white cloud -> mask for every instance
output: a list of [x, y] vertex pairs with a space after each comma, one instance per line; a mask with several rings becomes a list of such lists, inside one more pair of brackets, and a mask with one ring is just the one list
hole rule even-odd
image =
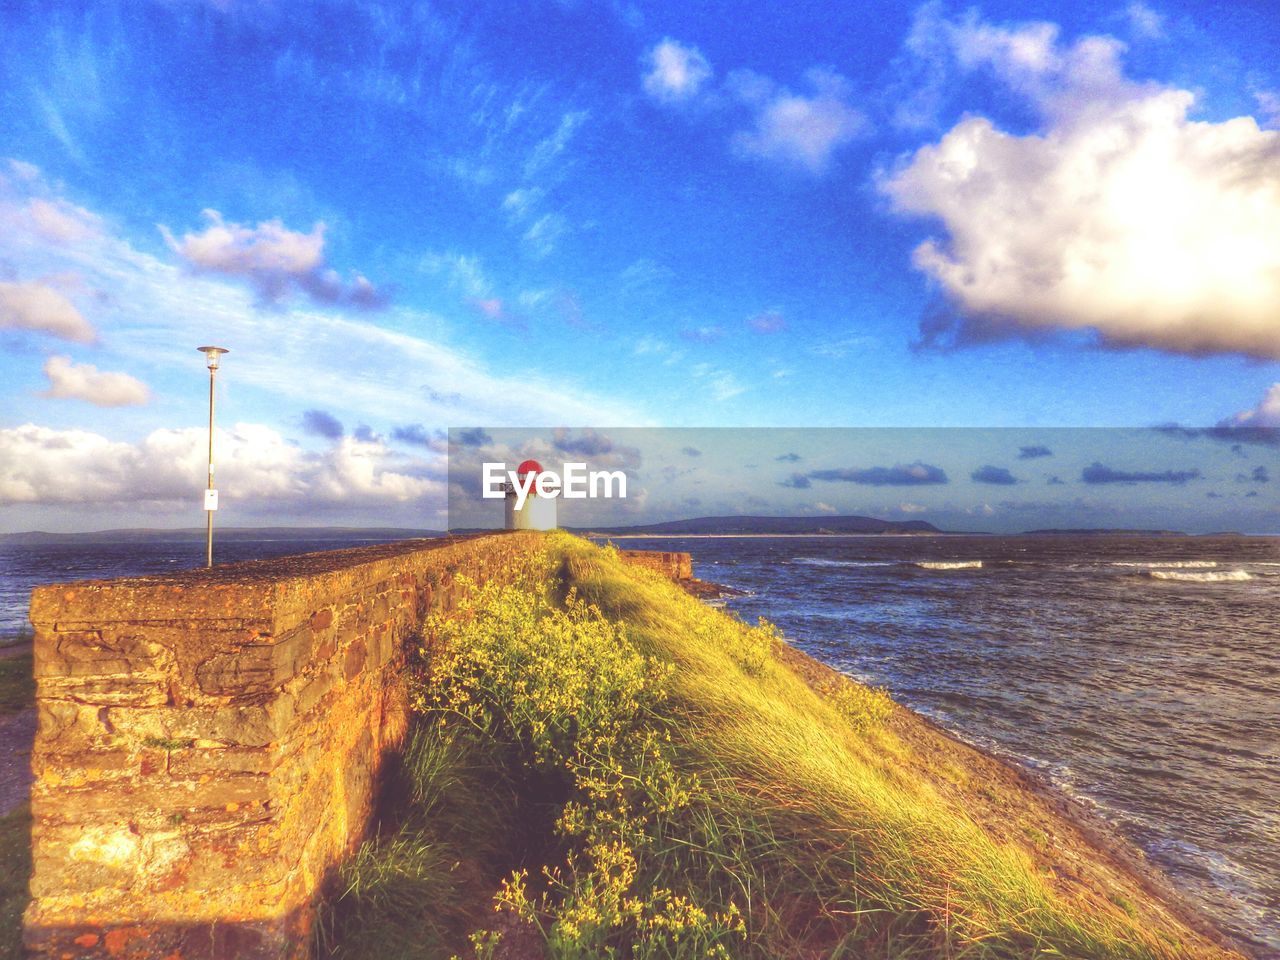
[[51, 356], [45, 364], [43, 369], [51, 385], [43, 395], [54, 398], [81, 399], [98, 406], [109, 407], [146, 404], [150, 398], [150, 391], [143, 382], [123, 372], [100, 372], [95, 366], [88, 364], [76, 364], [66, 356]]
[[34, 164], [21, 160], [10, 158], [8, 161], [8, 166], [12, 174], [20, 180], [30, 182], [38, 181], [41, 175], [40, 168]]
[[59, 199], [33, 198], [27, 206], [26, 213], [37, 233], [47, 239], [62, 242], [75, 242], [90, 237], [96, 233], [100, 225], [99, 219], [87, 210]]
[[648, 69], [642, 80], [643, 89], [654, 99], [664, 103], [677, 103], [691, 100], [711, 77], [713, 71], [708, 61], [697, 48], [684, 45], [670, 38], [665, 38], [646, 53], [644, 60]]
[[544, 215], [529, 226], [524, 235], [523, 239], [531, 254], [538, 258], [545, 258], [554, 252], [559, 241], [569, 230], [568, 224], [564, 217], [556, 213], [550, 213]]
[[537, 143], [533, 148], [526, 162], [524, 173], [526, 179], [531, 179], [538, 175], [563, 153], [581, 126], [585, 123], [589, 116], [588, 111], [566, 111], [562, 116], [555, 130], [547, 137]]
[[855, 335], [846, 337], [815, 343], [808, 348], [808, 352], [814, 355], [831, 359], [842, 359], [854, 353], [866, 353], [877, 349], [879, 344], [876, 338], [865, 335]]
[[205, 209], [202, 214], [209, 224], [201, 233], [185, 233], [179, 241], [165, 225], [159, 228], [170, 248], [196, 270], [249, 279], [265, 300], [280, 301], [290, 290], [300, 290], [318, 302], [370, 308], [384, 305], [385, 298], [366, 277], [356, 273], [350, 284], [344, 284], [339, 274], [325, 265], [324, 250], [326, 224], [316, 222], [309, 233], [290, 230], [278, 219], [261, 222], [252, 227], [226, 222], [217, 210]]
[[[219, 381], [229, 392], [226, 415], [284, 426], [322, 398], [345, 417], [381, 424], [396, 411], [412, 410], [412, 419], [433, 426], [449, 423], [601, 422], [636, 423], [636, 410], [611, 395], [592, 392], [580, 384], [543, 376], [517, 358], [496, 367], [450, 341], [456, 332], [445, 319], [428, 311], [393, 306], [384, 314], [293, 307], [287, 317], [263, 313], [252, 291], [220, 274], [194, 272], [138, 250], [122, 238], [104, 234], [94, 243], [74, 250], [36, 234], [29, 224], [22, 230], [0, 230], [0, 258], [24, 275], [47, 275], [73, 266], [84, 289], [97, 295], [98, 319], [107, 334], [115, 362], [156, 385], [200, 361], [192, 347], [210, 341], [232, 348]], [[23, 312], [24, 326], [60, 320], [54, 328], [72, 339], [93, 339], [93, 330], [70, 308], [61, 314]], [[0, 219], [25, 207], [32, 193], [46, 193], [35, 170], [32, 181], [0, 183]], [[23, 284], [0, 285], [0, 327], [17, 325], [6, 305], [6, 294]], [[441, 269], [466, 268], [465, 258], [441, 259]], [[391, 422], [410, 418], [396, 413]]]
[[201, 212], [210, 224], [202, 233], [186, 233], [179, 242], [167, 228], [162, 227], [162, 232], [175, 252], [196, 267], [214, 272], [245, 275], [272, 273], [287, 275], [303, 274], [318, 268], [323, 260], [325, 224], [317, 222], [309, 234], [290, 230], [278, 219], [263, 222], [252, 228], [233, 223], [226, 223], [218, 211], [207, 209]]
[[1163, 16], [1157, 11], [1139, 0], [1135, 0], [1126, 6], [1125, 13], [1131, 32], [1135, 37], [1143, 39], [1160, 39], [1164, 37], [1165, 33]]
[[1280, 328], [1274, 320], [1280, 289], [1280, 133], [1261, 131], [1250, 116], [1217, 123], [1188, 119], [1195, 97], [1187, 91], [1134, 84], [1123, 76], [1118, 57], [1122, 46], [1110, 38], [1090, 37], [1064, 48], [1051, 24], [993, 28], [971, 18], [948, 26], [957, 59], [964, 68], [989, 67], [1002, 82], [1024, 94], [1045, 120], [1042, 131], [1021, 136], [1005, 133], [984, 117], [967, 116], [935, 144], [924, 146], [880, 182], [899, 212], [937, 218], [948, 236], [926, 240], [913, 252], [915, 265], [940, 284], [960, 313], [925, 330], [925, 339], [939, 342], [1059, 329], [1094, 330], [1109, 344], [1152, 347], [1185, 354], [1236, 353], [1280, 359]]
[[1249, 410], [1243, 411], [1226, 421], [1224, 425], [1231, 426], [1259, 428], [1280, 428], [1280, 382], [1271, 386], [1257, 405]]
[[[138, 443], [115, 442], [91, 431], [55, 429], [31, 424], [0, 430], [0, 504], [128, 504], [196, 501], [204, 484], [207, 434], [203, 428], [158, 429]], [[218, 430], [215, 440], [219, 487], [228, 506], [240, 505], [246, 511], [268, 506], [278, 510], [407, 503], [433, 498], [443, 500], [444, 482], [428, 475], [424, 462], [393, 458], [385, 444], [347, 437], [321, 454], [305, 451], [265, 425], [240, 423], [230, 430]]]
[[95, 331], [79, 311], [63, 294], [44, 283], [28, 282], [0, 282], [0, 328], [24, 329], [37, 331], [74, 342], [91, 343], [96, 339]]
[[733, 373], [706, 363], [695, 363], [689, 367], [690, 374], [693, 378], [706, 384], [708, 391], [713, 399], [719, 403], [737, 396], [747, 391], [747, 387], [741, 383]]
[[1254, 94], [1258, 107], [1263, 126], [1271, 130], [1280, 129], [1280, 93], [1273, 91], [1259, 91]]
[[757, 110], [752, 128], [740, 132], [734, 137], [733, 146], [739, 154], [781, 163], [819, 175], [826, 171], [835, 152], [867, 129], [867, 122], [863, 114], [849, 104], [850, 90], [848, 81], [835, 71], [824, 69], [811, 69], [805, 76], [813, 92], [809, 95], [798, 94], [784, 88], [766, 90], [769, 82], [753, 74], [738, 73], [733, 84], [741, 99], [754, 105]]
[[545, 191], [537, 187], [522, 187], [511, 191], [504, 197], [502, 208], [514, 219], [522, 220], [528, 218], [536, 209], [545, 197]]
[[473, 299], [491, 297], [493, 286], [486, 274], [478, 257], [450, 253], [430, 253], [424, 256], [420, 262], [420, 269], [428, 273], [445, 275], [450, 286], [461, 292], [465, 297]]

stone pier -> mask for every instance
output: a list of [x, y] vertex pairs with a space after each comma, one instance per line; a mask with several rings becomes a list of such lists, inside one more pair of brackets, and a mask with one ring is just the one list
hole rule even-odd
[[408, 640], [430, 610], [452, 610], [461, 589], [457, 579], [501, 577], [516, 558], [537, 548], [541, 534], [513, 533], [464, 539], [418, 541], [218, 567], [166, 576], [41, 587], [32, 597], [38, 726], [33, 753], [33, 899], [24, 918], [25, 945], [38, 956], [63, 959], [93, 957], [204, 960], [231, 958], [300, 958], [309, 955], [314, 904], [325, 877], [365, 836], [384, 759], [399, 743], [408, 725], [404, 667]]

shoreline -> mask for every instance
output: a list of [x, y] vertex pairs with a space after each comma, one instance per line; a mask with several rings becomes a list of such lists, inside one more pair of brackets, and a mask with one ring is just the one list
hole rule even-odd
[[[1054, 852], [1067, 854], [1069, 859], [1086, 858], [1131, 880], [1150, 899], [1165, 909], [1172, 918], [1212, 943], [1252, 960], [1266, 960], [1267, 954], [1230, 936], [1133, 842], [1127, 838], [1095, 808], [1064, 790], [1047, 775], [968, 739], [931, 718], [899, 702], [896, 716], [890, 725], [924, 757], [959, 763], [984, 783], [996, 783], [1013, 796], [1015, 802], [981, 810], [980, 823], [998, 833], [1015, 834], [1041, 806], [1076, 835], [1054, 836]], [[834, 685], [859, 682], [802, 650], [783, 637], [778, 653], [780, 660], [818, 694]], [[712, 608], [722, 605], [724, 599], [744, 595], [739, 589], [697, 579], [681, 584], [687, 592]]]
[[[1128, 878], [1180, 923], [1219, 946], [1256, 960], [1262, 960], [1266, 955], [1226, 934], [1204, 910], [1195, 904], [1160, 867], [1150, 861], [1142, 849], [1122, 835], [1100, 812], [1065, 791], [1045, 775], [969, 741], [936, 721], [900, 703], [892, 728], [925, 756], [958, 761], [987, 783], [997, 783], [1012, 793], [1022, 804], [995, 805], [1003, 810], [981, 810], [983, 814], [1004, 813], [1006, 818], [985, 816], [979, 819], [984, 826], [1012, 834], [1040, 805], [1077, 836], [1053, 836], [1055, 852], [1068, 854], [1068, 860], [1092, 853], [1088, 859]], [[816, 692], [832, 682], [858, 682], [784, 640], [780, 658]]]

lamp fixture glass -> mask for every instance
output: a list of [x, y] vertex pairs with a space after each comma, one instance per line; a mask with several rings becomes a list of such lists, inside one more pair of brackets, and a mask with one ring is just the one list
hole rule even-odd
[[219, 365], [219, 360], [221, 355], [230, 351], [228, 349], [216, 346], [201, 346], [196, 349], [206, 355], [207, 365], [210, 370], [217, 369]]

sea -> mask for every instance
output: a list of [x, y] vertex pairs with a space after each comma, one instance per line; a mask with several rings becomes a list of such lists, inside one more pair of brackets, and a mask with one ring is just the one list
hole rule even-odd
[[[899, 702], [935, 720], [959, 737], [1033, 771], [1091, 807], [1165, 872], [1188, 899], [1260, 957], [1280, 957], [1280, 537], [1008, 536], [914, 536], [686, 537], [619, 540], [626, 547], [689, 551], [698, 577], [744, 591], [725, 605], [744, 619], [768, 618], [800, 649], [860, 680], [886, 688]], [[31, 587], [41, 582], [157, 573], [201, 565], [203, 543], [77, 543], [41, 546], [0, 544], [0, 637], [22, 631]], [[222, 562], [352, 546], [354, 541], [278, 539], [229, 542], [218, 550]]]

